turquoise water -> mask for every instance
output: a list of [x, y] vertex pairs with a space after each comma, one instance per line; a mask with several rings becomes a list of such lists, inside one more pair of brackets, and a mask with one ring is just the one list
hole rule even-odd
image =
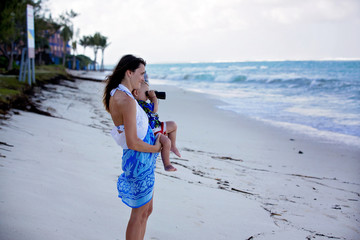
[[159, 64], [150, 64], [146, 67], [150, 80], [154, 82], [173, 85], [189, 90], [207, 93], [225, 103], [217, 107], [280, 126], [309, 132], [310, 134], [332, 138], [336, 137], [339, 141], [352, 142], [356, 144], [360, 143], [360, 61], [283, 61], [275, 62], [266, 61], [262, 62], [203, 63]]

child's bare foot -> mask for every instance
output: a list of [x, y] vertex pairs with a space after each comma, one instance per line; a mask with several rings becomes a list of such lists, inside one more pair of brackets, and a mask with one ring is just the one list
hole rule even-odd
[[181, 157], [181, 155], [177, 148], [175, 147], [171, 147], [171, 150], [176, 156]]
[[164, 167], [165, 171], [177, 171], [177, 169], [173, 166], [170, 164]]

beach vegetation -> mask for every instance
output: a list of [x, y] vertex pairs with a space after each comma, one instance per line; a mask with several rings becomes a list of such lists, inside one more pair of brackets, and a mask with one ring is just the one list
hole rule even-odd
[[49, 47], [48, 39], [52, 34], [56, 32], [59, 27], [57, 23], [52, 18], [50, 14], [47, 18], [45, 14], [48, 10], [43, 8], [43, 0], [2, 0], [0, 3], [0, 53], [4, 58], [5, 61], [1, 61], [1, 67], [6, 69], [8, 71], [18, 67], [16, 62], [20, 57], [22, 49], [26, 47], [26, 8], [28, 4], [33, 6], [34, 12], [35, 36], [35, 46], [40, 58], [40, 64], [42, 61], [42, 55]]
[[20, 82], [17, 75], [0, 75], [0, 114], [4, 116], [10, 108], [28, 109], [26, 108], [31, 102], [30, 98], [33, 87], [41, 86], [47, 83], [53, 83], [61, 79], [70, 79], [66, 71], [64, 66], [58, 65], [43, 65], [41, 66], [36, 66], [35, 75], [36, 83], [31, 86], [26, 82]]
[[79, 44], [84, 48], [84, 53], [86, 48], [86, 47], [90, 47], [93, 49], [94, 53], [94, 61], [92, 61], [93, 65], [93, 68], [96, 72], [97, 56], [98, 50], [100, 49], [102, 53], [101, 65], [100, 66], [100, 71], [104, 71], [104, 53], [105, 49], [111, 44], [108, 41], [108, 37], [104, 36], [101, 33], [97, 32], [93, 35], [84, 36], [79, 40]]
[[0, 76], [0, 114], [5, 114], [13, 105], [17, 100], [18, 99], [20, 99], [24, 92], [25, 92], [29, 89], [29, 85], [28, 84], [23, 82], [19, 82], [18, 77], [13, 75], [11, 76]]
[[94, 71], [96, 71], [97, 54], [98, 51], [100, 47], [101, 41], [101, 34], [98, 32], [97, 32], [92, 36], [90, 36], [90, 46], [93, 48], [94, 52]]
[[78, 43], [77, 45], [78, 40], [77, 40], [79, 37], [80, 29], [77, 29], [75, 35], [74, 33], [75, 37], [73, 39], [71, 46], [73, 50], [72, 61], [72, 69], [76, 69], [76, 58]]
[[105, 49], [111, 44], [107, 41], [108, 38], [104, 36], [101, 36], [100, 43], [99, 47], [100, 47], [102, 54], [102, 58], [101, 62], [100, 71], [104, 71], [104, 53]]
[[66, 46], [69, 41], [73, 39], [74, 35], [74, 27], [72, 21], [72, 19], [76, 17], [78, 14], [72, 10], [68, 11], [70, 12], [67, 11], [64, 13], [60, 15], [60, 23], [61, 27], [60, 34], [63, 40], [64, 40], [63, 53], [63, 66], [65, 66], [66, 60]]
[[84, 48], [84, 55], [85, 53], [86, 47], [90, 46], [90, 36], [84, 36], [79, 40], [79, 44]]
[[1, 11], [0, 16], [0, 50], [3, 56], [6, 58], [7, 70], [12, 70], [13, 67], [14, 55], [18, 54], [19, 50], [22, 49], [22, 45], [24, 45], [24, 38], [26, 31], [26, 15], [25, 17], [26, 4], [31, 2], [34, 7], [34, 12], [36, 12], [40, 4], [32, 1], [12, 0], [3, 0], [0, 2], [0, 6]]
[[92, 61], [88, 56], [81, 54], [80, 55], [76, 55], [76, 58], [79, 62], [79, 68], [81, 69], [85, 69], [88, 65], [92, 63]]
[[[65, 66], [66, 62], [72, 60], [72, 69], [81, 66], [81, 70], [87, 67], [85, 63], [89, 64], [87, 58], [77, 55], [78, 44], [84, 47], [84, 54], [86, 47], [90, 47], [94, 50], [93, 69], [96, 70], [97, 54], [99, 48], [102, 52], [102, 57], [100, 70], [104, 70], [104, 51], [109, 45], [107, 37], [103, 36], [97, 31], [94, 35], [84, 36], [78, 41], [79, 28], [75, 33], [72, 20], [79, 14], [72, 10], [65, 12], [58, 17], [53, 18], [48, 8], [46, 8], [44, 2], [47, 0], [2, 0], [0, 3], [0, 73], [4, 73], [8, 72], [12, 74], [18, 73], [20, 59], [22, 51], [26, 46], [27, 39], [26, 28], [26, 8], [28, 4], [33, 6], [34, 10], [35, 37], [36, 59], [36, 64], [39, 65], [53, 63], [54, 61], [49, 54], [52, 50], [50, 38], [59, 32], [64, 44], [61, 48], [63, 52], [62, 61], [62, 65]], [[70, 40], [70, 47], [73, 51], [72, 56], [68, 55], [69, 43]], [[81, 61], [79, 65], [76, 64], [77, 60]]]
[[50, 51], [50, 47], [49, 38], [57, 32], [58, 32], [61, 27], [61, 25], [54, 20], [50, 14], [47, 18], [44, 14], [43, 16], [35, 20], [35, 46], [38, 57], [37, 63], [40, 65], [46, 63], [46, 53]]
[[40, 65], [42, 66], [37, 66], [35, 70], [35, 74], [36, 84], [39, 85], [49, 82], [51, 82], [57, 79], [69, 79], [69, 77], [65, 70], [65, 67], [61, 65]]

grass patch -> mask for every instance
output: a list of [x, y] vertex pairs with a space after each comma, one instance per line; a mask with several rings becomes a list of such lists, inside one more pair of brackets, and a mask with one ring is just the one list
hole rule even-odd
[[44, 83], [54, 81], [52, 80], [62, 78], [64, 79], [68, 79], [69, 77], [66, 72], [65, 69], [65, 67], [60, 65], [44, 65], [40, 66], [37, 66], [35, 69], [35, 75], [36, 83], [41, 85], [42, 84]]
[[22, 109], [22, 105], [27, 105], [29, 102], [29, 95], [31, 95], [33, 86], [40, 86], [47, 83], [55, 83], [59, 81], [59, 79], [70, 79], [64, 67], [59, 65], [46, 65], [42, 66], [36, 66], [35, 71], [35, 76], [36, 82], [31, 87], [27, 82], [28, 81], [26, 78], [26, 82], [21, 82], [18, 80], [18, 76], [14, 75], [0, 75], [0, 114], [5, 114], [10, 108], [14, 107]]
[[2, 101], [7, 101], [11, 98], [20, 94], [20, 91], [19, 90], [9, 89], [0, 89], [0, 97]]
[[19, 81], [18, 78], [18, 76], [9, 76], [3, 75], [5, 76], [0, 76], [0, 89], [11, 89], [16, 90], [14, 89], [19, 89], [23, 88], [27, 86], [27, 84]]

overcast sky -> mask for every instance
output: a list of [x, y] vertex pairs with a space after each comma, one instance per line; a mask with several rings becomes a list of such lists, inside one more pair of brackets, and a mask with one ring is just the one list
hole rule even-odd
[[[257, 60], [310, 60], [333, 59], [360, 59], [360, 0], [173, 0], [49, 0], [47, 4], [54, 18], [66, 10], [72, 9], [80, 15], [73, 20], [75, 29], [80, 28], [80, 37], [84, 35], [92, 35], [97, 31], [106, 36], [111, 44], [105, 51], [105, 64], [116, 64], [122, 55], [130, 53], [142, 57], [149, 63], [186, 62], [240, 61]], [[94, 54], [90, 49], [85, 53], [92, 58]], [[83, 54], [83, 48], [79, 45], [78, 53]]]

